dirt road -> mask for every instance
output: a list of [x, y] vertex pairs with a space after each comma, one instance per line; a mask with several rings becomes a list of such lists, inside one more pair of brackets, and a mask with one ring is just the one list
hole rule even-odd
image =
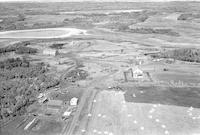
[[[111, 72], [111, 73], [104, 76], [96, 79], [89, 83], [86, 87], [84, 92], [83, 93], [82, 98], [81, 96], [81, 101], [79, 103], [81, 104], [79, 104], [76, 112], [70, 125], [71, 126], [67, 126], [67, 124], [64, 128], [64, 129], [61, 134], [64, 135], [73, 135], [74, 130], [78, 122], [79, 117], [82, 111], [85, 104], [86, 104], [86, 99], [93, 93], [91, 92], [95, 92], [95, 87], [100, 86], [101, 84], [101, 82], [103, 82], [112, 75], [116, 73], [118, 71], [115, 71]], [[90, 101], [93, 99], [89, 99]]]

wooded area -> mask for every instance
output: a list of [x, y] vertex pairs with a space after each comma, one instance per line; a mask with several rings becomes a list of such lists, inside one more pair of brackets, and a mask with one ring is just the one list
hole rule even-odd
[[36, 101], [36, 95], [41, 92], [49, 89], [49, 88], [57, 86], [59, 84], [59, 80], [49, 75], [45, 75], [45, 74], [48, 70], [45, 65], [44, 63], [33, 64], [24, 59], [16, 58], [17, 59], [11, 58], [13, 59], [8, 59], [4, 61], [0, 62], [0, 97], [1, 103], [0, 101], [1, 110], [0, 119], [6, 119], [4, 118], [14, 117], [19, 115], [23, 115], [26, 111], [27, 107]]

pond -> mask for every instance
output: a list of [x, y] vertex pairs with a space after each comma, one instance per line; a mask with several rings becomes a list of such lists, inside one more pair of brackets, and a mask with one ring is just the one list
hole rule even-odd
[[0, 32], [0, 38], [62, 38], [69, 37], [75, 35], [85, 35], [87, 31], [85, 30], [78, 29], [74, 28], [48, 28], [46, 29], [40, 29], [24, 30], [8, 31], [6, 31]]

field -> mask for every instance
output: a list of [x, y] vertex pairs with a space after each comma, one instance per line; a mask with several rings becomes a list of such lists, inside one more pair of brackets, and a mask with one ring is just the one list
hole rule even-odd
[[[90, 135], [95, 134], [121, 135], [122, 134], [126, 135], [133, 134], [141, 135], [148, 134], [152, 135], [173, 134], [178, 134], [184, 135], [191, 134], [195, 134], [199, 133], [199, 120], [194, 120], [191, 118], [199, 114], [199, 109], [194, 109], [192, 112], [192, 116], [188, 116], [188, 108], [184, 107], [180, 107], [164, 105], [160, 104], [150, 104], [130, 102], [126, 102], [122, 92], [107, 91], [103, 91], [95, 97], [95, 102], [93, 102], [93, 108], [91, 112], [91, 116], [86, 116], [89, 124], [85, 126], [87, 127], [82, 127], [82, 131], [85, 130], [84, 134], [85, 133]], [[81, 132], [81, 128], [79, 132]]]
[[[199, 18], [200, 2], [132, 3], [108, 3], [95, 3], [90, 2], [76, 3], [62, 3], [0, 3], [0, 92], [1, 108], [0, 119], [1, 133], [7, 135], [19, 135], [23, 134], [30, 135], [93, 135], [97, 134], [108, 135], [130, 135], [134, 134], [143, 135], [200, 135], [200, 65], [199, 60], [200, 38], [199, 31], [200, 27]], [[73, 98], [77, 99], [77, 103], [70, 102]]]
[[198, 88], [192, 88], [184, 87], [178, 88], [168, 87], [150, 86], [140, 86], [133, 88], [131, 87], [125, 88], [126, 91], [124, 95], [127, 102], [144, 103], [160, 104], [167, 105], [174, 105], [179, 106], [190, 107], [192, 106], [196, 108], [199, 108], [199, 92]]

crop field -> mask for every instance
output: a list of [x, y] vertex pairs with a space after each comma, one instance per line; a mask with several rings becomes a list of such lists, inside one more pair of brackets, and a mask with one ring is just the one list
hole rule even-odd
[[186, 87], [176, 88], [170, 87], [152, 86], [141, 86], [139, 87], [131, 87], [125, 88], [125, 93], [124, 95], [127, 102], [146, 103], [151, 103], [168, 105], [172, 105], [188, 107], [194, 106], [192, 107], [200, 108], [199, 103], [200, 103], [199, 98], [200, 93], [199, 92], [198, 88]]

